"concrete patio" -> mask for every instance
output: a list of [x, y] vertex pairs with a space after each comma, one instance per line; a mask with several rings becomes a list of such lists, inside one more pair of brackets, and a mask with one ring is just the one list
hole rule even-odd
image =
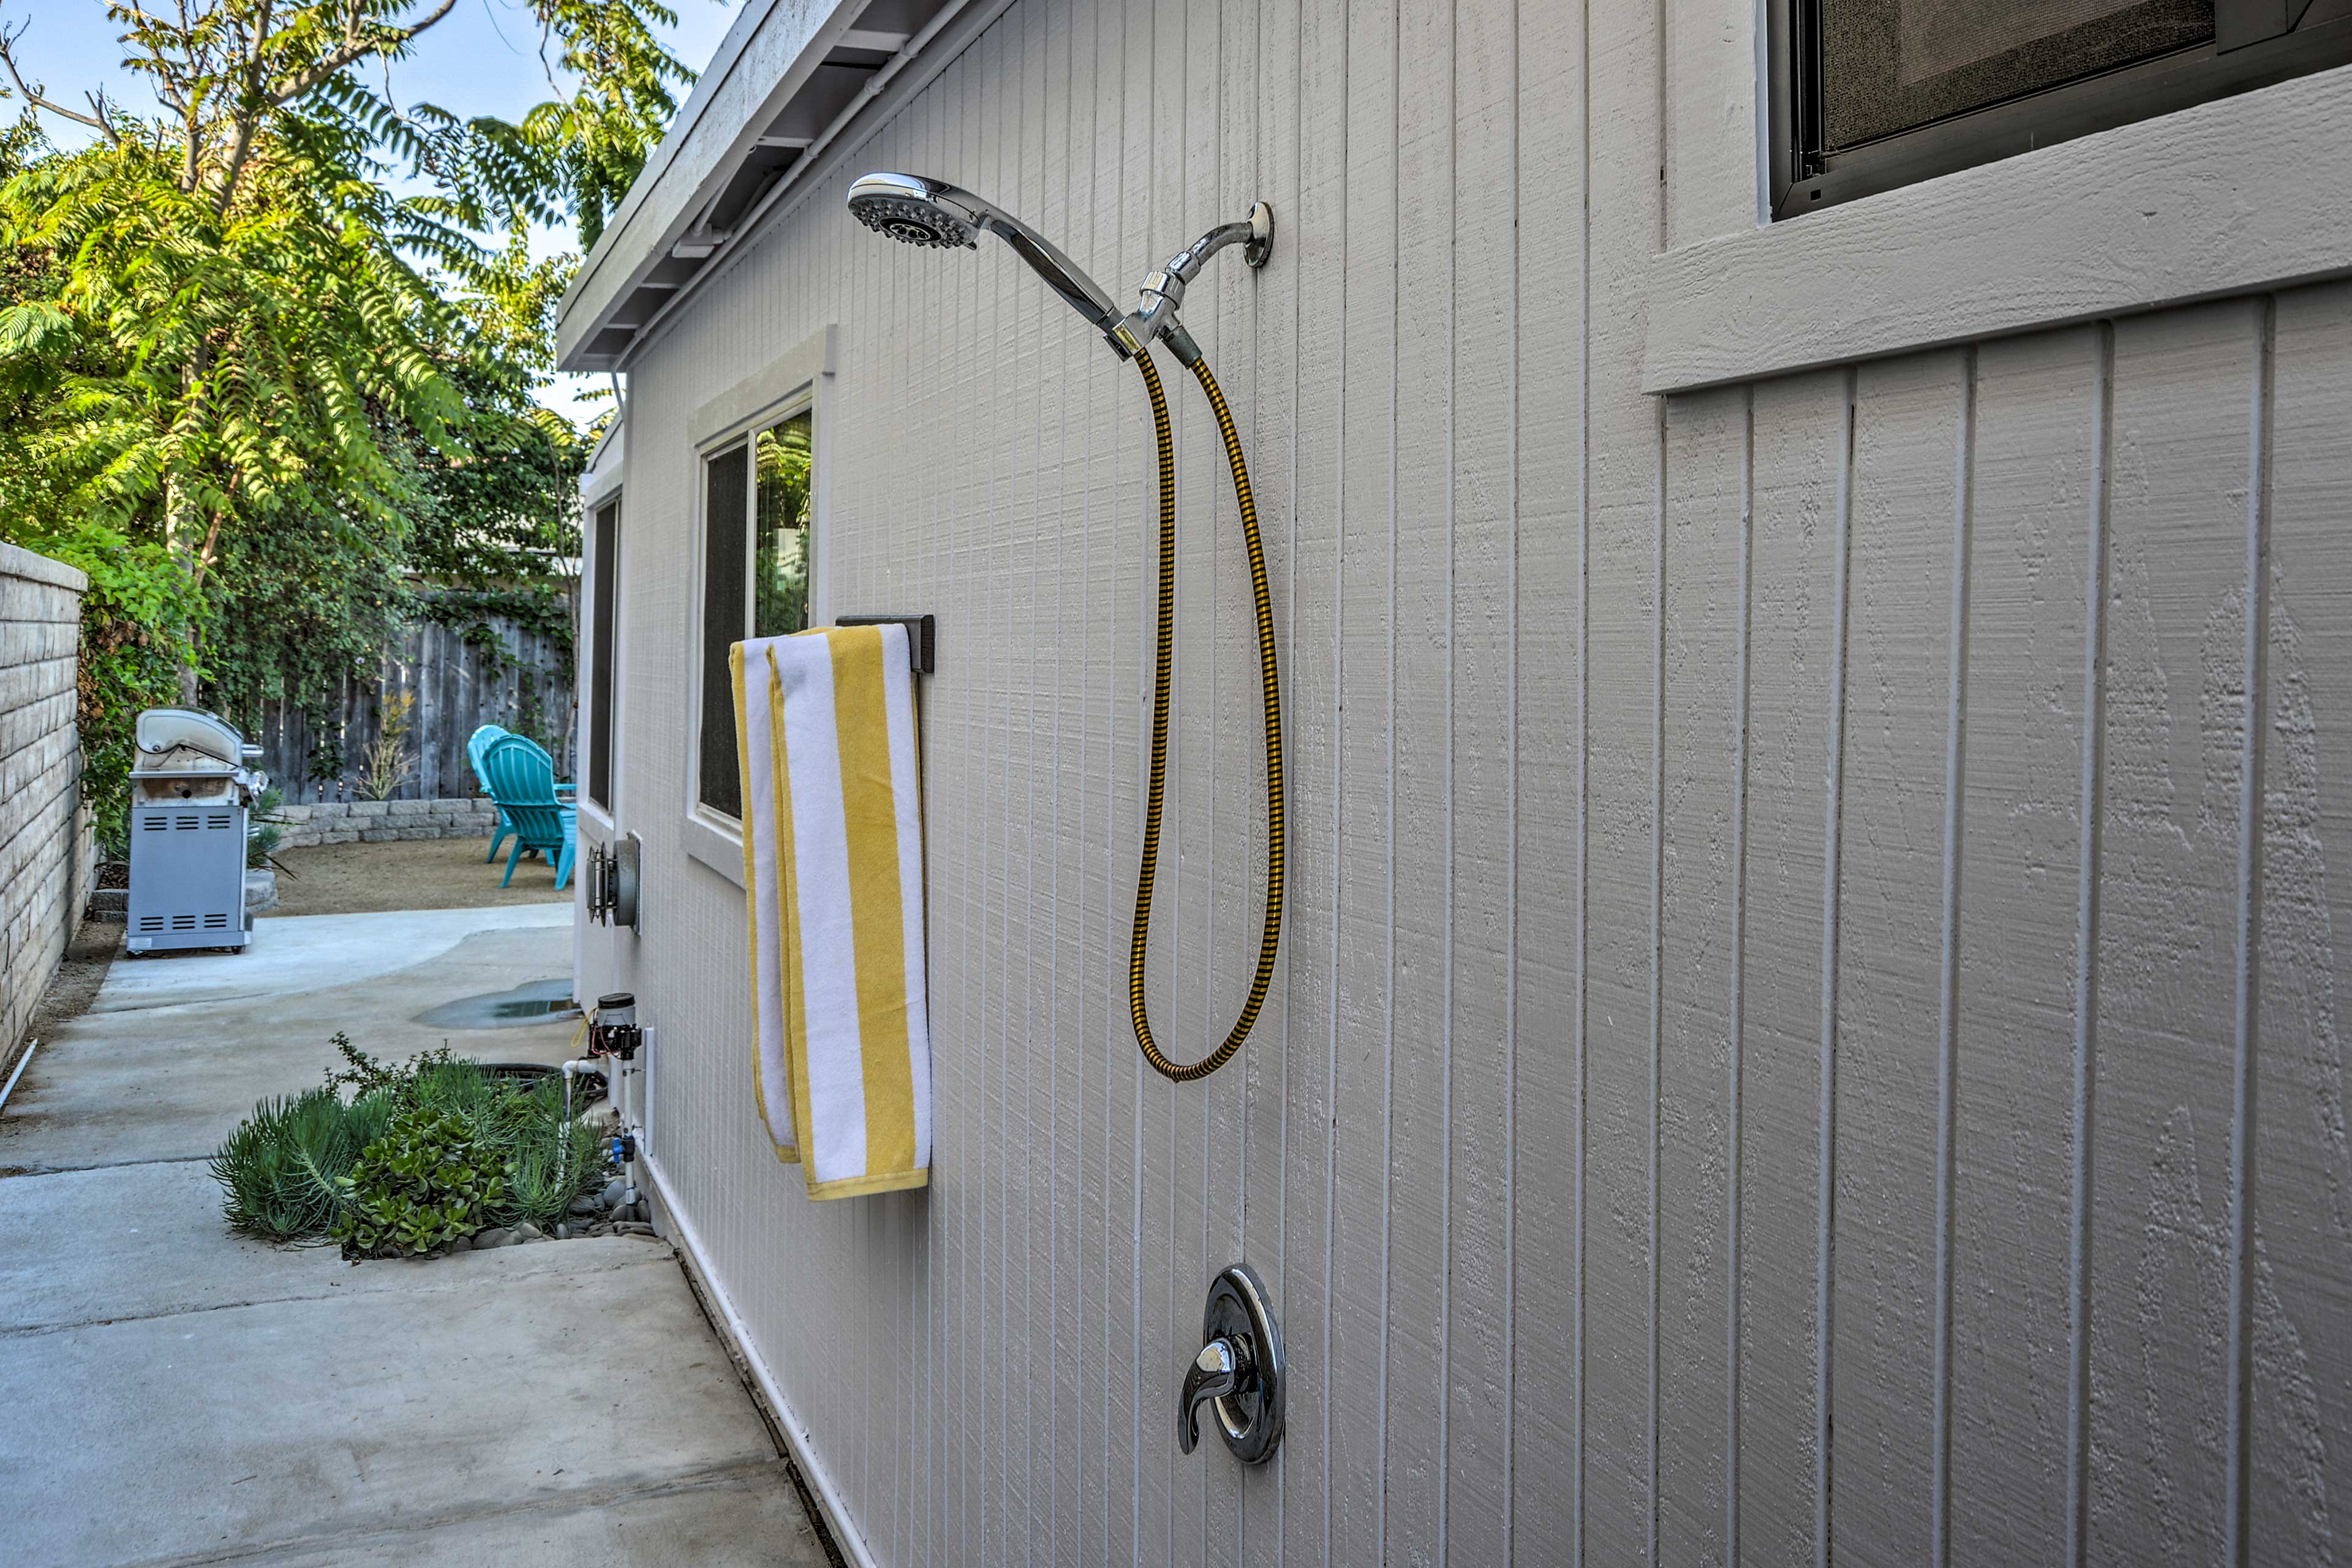
[[765, 1426], [665, 1243], [628, 1237], [542, 1243], [423, 1262], [343, 1263], [331, 1247], [282, 1249], [228, 1234], [204, 1158], [258, 1098], [311, 1087], [336, 1059], [327, 1038], [340, 1028], [375, 1056], [397, 1059], [440, 1043], [482, 1059], [561, 1061], [577, 1020], [462, 1031], [419, 1021], [446, 1003], [569, 973], [571, 907], [553, 905], [264, 919], [248, 953], [118, 961], [92, 1008], [42, 1046], [0, 1120], [0, 1560], [16, 1567], [199, 1563], [471, 1564], [822, 1564], [828, 1561]]

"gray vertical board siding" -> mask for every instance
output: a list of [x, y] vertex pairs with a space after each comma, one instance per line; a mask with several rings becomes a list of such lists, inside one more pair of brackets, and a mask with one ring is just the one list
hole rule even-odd
[[2258, 1166], [2252, 1209], [2257, 1239], [2252, 1558], [2257, 1562], [2324, 1561], [2341, 1536], [2341, 1470], [2330, 1466], [2352, 1443], [2352, 1343], [2342, 1330], [2352, 1319], [2352, 1217], [2346, 1198], [2352, 1169], [2344, 1121], [2344, 1031], [2338, 1010], [2339, 944], [2352, 884], [2326, 851], [2347, 838], [2347, 710], [2352, 563], [2343, 522], [2352, 512], [2352, 478], [2341, 461], [2352, 362], [2352, 289], [2337, 285], [2282, 295], [2277, 303], [2268, 596], [2269, 680], [2266, 707]]
[[1833, 707], [1841, 662], [1842, 500], [1848, 467], [1848, 374], [1834, 371], [1755, 388], [1748, 668], [1750, 715], [1744, 846], [1746, 900], [1738, 1026], [1742, 1048], [1740, 1180], [1738, 1493], [1741, 1562], [1767, 1563], [1813, 1562], [1825, 1471], [1822, 1444], [1827, 1374], [1819, 1354], [1823, 1124], [1822, 1114], [1824, 966]]
[[[1255, 489], [1277, 638], [1287, 648], [1297, 586], [1289, 568], [1297, 557], [1293, 419], [1297, 266], [1221, 297], [1228, 339], [1245, 345], [1248, 374], [1234, 409]], [[1294, 212], [1298, 205], [1297, 110], [1300, 5], [1227, 0], [1222, 23], [1237, 132], [1227, 147], [1223, 188], [1227, 205], [1239, 213], [1255, 196]], [[1287, 1299], [1287, 1124], [1290, 1002], [1287, 977], [1278, 968], [1256, 1030], [1264, 1046], [1242, 1064], [1244, 1097], [1237, 1257], [1255, 1259], [1279, 1300]], [[1255, 965], [1267, 838], [1263, 760], [1244, 771], [1248, 793], [1229, 796], [1253, 868], [1234, 881], [1239, 916], [1234, 933], [1238, 964]], [[1279, 1558], [1284, 1549], [1284, 1473], [1259, 1469], [1239, 1477], [1241, 1513], [1236, 1561], [1252, 1563]], [[1239, 617], [1232, 711], [1244, 757], [1253, 756], [1249, 673], [1255, 666], [1255, 615], [1248, 599], [1229, 601]], [[1294, 683], [1289, 670], [1280, 671], [1286, 700]]]
[[[1087, 832], [1089, 794], [1098, 771], [1089, 760], [1087, 742], [1095, 668], [1092, 558], [1098, 514], [1094, 496], [1101, 477], [1092, 461], [1091, 420], [1105, 401], [1097, 384], [1109, 355], [1081, 333], [1066, 333], [1059, 342], [1061, 377], [1084, 386], [1079, 411], [1061, 428], [1061, 564], [1055, 609], [1056, 682], [1054, 841], [1067, 847], [1055, 861], [1054, 1113], [1050, 1131], [1056, 1154], [1052, 1226], [1054, 1299], [1073, 1308], [1076, 1321], [1054, 1327], [1059, 1342], [1078, 1353], [1055, 1356], [1055, 1430], [1084, 1434], [1092, 1423], [1086, 1365], [1102, 1314], [1098, 1273], [1089, 1277], [1084, 1268], [1085, 1217], [1087, 1046], [1103, 1037], [1089, 1025], [1109, 977], [1098, 940], [1108, 915], [1095, 896], [1102, 882]], [[1060, 193], [1063, 231], [1095, 265], [1093, 183], [1095, 157], [1093, 74], [1101, 15], [1092, 6], [1072, 6], [1057, 52], [1061, 151], [1046, 166]], [[1097, 1449], [1083, 1439], [1053, 1447], [1055, 1562], [1074, 1567], [1098, 1559], [1084, 1538], [1091, 1518], [1086, 1461]]]
[[1513, 658], [1514, 835], [1511, 1227], [1510, 1554], [1528, 1563], [1572, 1560], [1581, 1501], [1583, 1035], [1584, 726], [1586, 381], [1584, 352], [1585, 14], [1581, 7], [1520, 5], [1514, 83], [1515, 188], [1541, 180], [1544, 195], [1517, 202], [1511, 318], [1534, 310], [1558, 312], [1563, 332], [1536, 339], [1515, 331], [1515, 593], [1508, 611]]
[[[2317, 1555], [2346, 1425], [2341, 1119], [2328, 837], [2346, 809], [2341, 743], [2346, 285], [2172, 312], [1664, 401], [1635, 391], [1649, 258], [1723, 205], [1676, 183], [1719, 175], [1735, 45], [1640, 5], [1021, 0], [859, 152], [857, 166], [936, 169], [1040, 223], [1114, 290], [1258, 195], [1278, 205], [1274, 265], [1212, 264], [1185, 312], [1229, 394], [1258, 485], [1288, 718], [1289, 909], [1276, 989], [1241, 1059], [1204, 1085], [1168, 1086], [1133, 1051], [1123, 990], [1149, 715], [1156, 479], [1139, 380], [1009, 255], [883, 246], [845, 217], [837, 176], [732, 258], [635, 372], [624, 787], [650, 858], [648, 934], [615, 967], [661, 1035], [656, 1157], [862, 1545], [880, 1563], [2058, 1561], [2218, 1552], [2240, 1488], [2254, 1563]], [[934, 1184], [912, 1195], [811, 1205], [751, 1109], [740, 891], [681, 854], [695, 499], [682, 414], [835, 322], [842, 349], [824, 409], [821, 574], [831, 607], [937, 613], [941, 663], [921, 691], [936, 1110]], [[1265, 847], [1254, 626], [1230, 481], [1198, 388], [1163, 354], [1181, 477], [1174, 756], [1147, 990], [1170, 1054], [1197, 1057], [1230, 1026], [1255, 955]], [[1273, 1286], [1291, 1358], [1289, 1437], [1268, 1470], [1174, 1452], [1172, 1398], [1210, 1274], [1240, 1258]], [[2261, 856], [2241, 856], [2248, 545], [2268, 542]], [[2230, 1269], [2245, 1192], [2256, 1205], [2242, 1292]], [[2226, 1433], [2242, 1397], [2252, 1441], [2233, 1482]], [[2242, 919], [2261, 971], [2234, 982]]]
[[2229, 1534], [2223, 1431], [2228, 1389], [2234, 920], [2240, 824], [2237, 790], [2244, 691], [2239, 644], [2247, 585], [2242, 544], [2264, 311], [2254, 302], [2233, 302], [2116, 324], [2101, 904], [2090, 1309], [2092, 1408], [2088, 1549], [2094, 1563], [2144, 1561], [2153, 1541], [2189, 1556], [2217, 1559]]
[[[1501, 222], [1467, 221], [1458, 226], [1452, 262], [1447, 468], [1451, 481], [1449, 723], [1449, 918], [1445, 1260], [1448, 1292], [1440, 1348], [1444, 1388], [1442, 1556], [1463, 1562], [1503, 1562], [1509, 1554], [1513, 1412], [1510, 1203], [1514, 1150], [1511, 1121], [1517, 872], [1514, 625], [1516, 616], [1516, 231]], [[1451, 191], [1510, 190], [1516, 182], [1515, 7], [1494, 0], [1464, 0], [1454, 12]], [[1484, 198], [1473, 195], [1448, 202], [1447, 221], [1471, 219]]]
[[1394, 647], [1391, 496], [1396, 266], [1393, 115], [1398, 19], [1393, 0], [1347, 6], [1345, 151], [1345, 277], [1338, 282], [1342, 310], [1339, 509], [1338, 803], [1334, 1158], [1328, 1319], [1329, 1436], [1328, 1561], [1383, 1561], [1388, 1232], [1385, 1202], [1391, 1134], [1392, 900], [1389, 855], [1395, 823], [1389, 706]]
[[1969, 357], [1953, 353], [1862, 369], [1854, 434], [1840, 900], [1832, 1301], [1832, 1552], [1872, 1542], [1915, 1562], [1932, 1556], [1936, 1152], [1948, 691], [1951, 657], [1952, 542], [1959, 499], [1954, 477], [1973, 372]]
[[1252, 459], [1286, 465], [1292, 504], [1286, 542], [1288, 614], [1282, 649], [1288, 798], [1284, 1073], [1280, 1088], [1284, 1143], [1281, 1275], [1277, 1289], [1300, 1419], [1286, 1426], [1278, 1561], [1323, 1562], [1332, 1521], [1332, 1229], [1339, 908], [1337, 896], [1344, 838], [1339, 815], [1341, 623], [1339, 507], [1343, 363], [1341, 284], [1346, 273], [1346, 6], [1338, 0], [1309, 0], [1296, 11], [1297, 43], [1289, 240], [1296, 272], [1282, 286], [1289, 313], [1266, 323], [1276, 345], [1289, 331], [1290, 422], [1272, 436], [1289, 444], [1287, 454], [1269, 453], [1262, 435]]
[[1662, 1306], [1658, 1331], [1658, 1560], [1663, 1563], [1725, 1562], [1730, 1556], [1730, 1461], [1737, 1450], [1729, 1416], [1738, 1370], [1729, 1356], [1734, 1279], [1727, 1247], [1738, 1053], [1736, 964], [1740, 922], [1739, 833], [1745, 784], [1741, 716], [1748, 487], [1748, 391], [1739, 387], [1677, 402], [1667, 428], [1663, 679], [1667, 714], [1662, 799], [1663, 828], [1657, 1254]]
[[[1143, 1324], [1153, 1281], [1145, 1270], [1145, 1216], [1161, 1210], [1143, 1178], [1149, 1100], [1144, 1062], [1129, 1050], [1117, 986], [1104, 1032], [1108, 1058], [1106, 1142], [1114, 1186], [1108, 1251], [1111, 1278], [1109, 1341], [1115, 1356], [1106, 1380], [1110, 1446], [1108, 1549], [1110, 1559], [1144, 1560], [1165, 1538], [1164, 1519], [1146, 1507], [1165, 1476], [1161, 1381], [1147, 1377]], [[1137, 890], [1136, 856], [1145, 772], [1150, 619], [1157, 572], [1150, 530], [1131, 523], [1111, 532], [1113, 575], [1108, 631], [1114, 637], [1111, 728], [1114, 736], [1111, 805], [1105, 829], [1112, 865], [1111, 908], [1132, 912]], [[1118, 60], [1119, 144], [1111, 184], [1117, 216], [1112, 258], [1148, 248], [1152, 232], [1153, 62], [1157, 40], [1152, 10], [1131, 3], [1119, 8], [1123, 48]], [[1145, 424], [1138, 421], [1136, 384], [1122, 374], [1109, 388], [1121, 517], [1150, 517], [1158, 479]]]
[[1965, 697], [1966, 757], [1958, 909], [1952, 1205], [1946, 1218], [1951, 1268], [1949, 1400], [1952, 1562], [1979, 1563], [2065, 1560], [2072, 1295], [2069, 1279], [2079, 900], [2080, 784], [2087, 731], [2081, 705], [2089, 535], [2095, 515], [2102, 334], [2087, 329], [1989, 345], [1979, 353]]
[[1449, 1279], [1445, 1243], [1451, 1152], [1446, 1124], [1453, 1048], [1450, 1026], [1453, 811], [1450, 784], [1453, 542], [1450, 461], [1453, 68], [1450, 6], [1442, 0], [1400, 0], [1394, 135], [1397, 192], [1391, 552], [1391, 684], [1388, 707], [1393, 815], [1389, 868], [1391, 934], [1390, 1142], [1385, 1204], [1389, 1254], [1384, 1546], [1391, 1562], [1436, 1562], [1442, 1553], [1445, 1501], [1444, 1443], [1451, 1407], [1443, 1381]]
[[1661, 13], [1625, 3], [1589, 8], [1588, 373], [1585, 732], [1583, 1003], [1586, 1080], [1581, 1288], [1583, 1341], [1578, 1560], [1594, 1565], [1656, 1562], [1655, 1250], [1657, 976], [1659, 647], [1664, 408], [1634, 392], [1643, 334], [1642, 277], [1661, 236], [1657, 113]]

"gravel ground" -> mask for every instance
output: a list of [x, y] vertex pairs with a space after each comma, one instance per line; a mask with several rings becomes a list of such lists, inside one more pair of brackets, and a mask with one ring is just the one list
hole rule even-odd
[[517, 864], [510, 887], [499, 888], [506, 855], [487, 865], [488, 838], [471, 838], [334, 845], [280, 850], [277, 854], [278, 902], [268, 915], [288, 916], [482, 907], [570, 900], [572, 883], [560, 892], [553, 888], [553, 868], [542, 860], [528, 857]]

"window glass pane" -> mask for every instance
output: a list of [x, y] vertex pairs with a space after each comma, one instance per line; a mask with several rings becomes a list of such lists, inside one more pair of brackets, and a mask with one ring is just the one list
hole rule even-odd
[[619, 552], [620, 502], [617, 499], [599, 508], [594, 520], [593, 543], [594, 581], [593, 585], [588, 795], [609, 811], [613, 806], [611, 737], [614, 684], [614, 625]]
[[792, 634], [806, 628], [812, 531], [810, 527], [813, 468], [812, 417], [804, 409], [759, 434], [753, 567], [755, 575], [753, 635], [761, 637]]
[[738, 445], [707, 462], [702, 618], [702, 680], [698, 799], [705, 805], [731, 817], [740, 817], [740, 789], [729, 654], [732, 645], [744, 637], [746, 622], [745, 584], [749, 491], [749, 447]]
[[2203, 41], [2213, 35], [2214, 0], [1822, 0], [1822, 108], [1827, 150], [1839, 150]]

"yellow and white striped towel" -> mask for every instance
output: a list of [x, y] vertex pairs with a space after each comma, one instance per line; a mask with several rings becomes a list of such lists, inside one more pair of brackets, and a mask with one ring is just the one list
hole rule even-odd
[[801, 1162], [811, 1197], [839, 1197], [919, 1185], [929, 1181], [930, 1101], [919, 800], [911, 672], [903, 626], [833, 628], [739, 644], [732, 656], [743, 782], [746, 873], [758, 1029], [755, 1081], [761, 1110], [781, 1158]]

